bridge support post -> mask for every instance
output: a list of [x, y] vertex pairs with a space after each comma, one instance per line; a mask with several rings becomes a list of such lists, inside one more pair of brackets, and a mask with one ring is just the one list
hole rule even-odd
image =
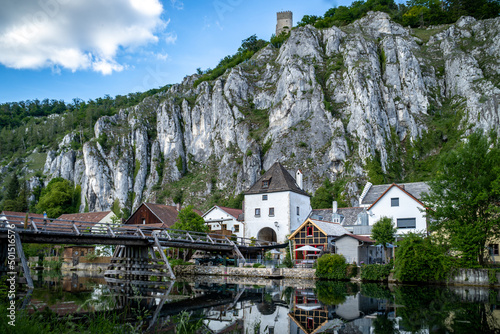
[[138, 284], [149, 282], [158, 282], [162, 281], [162, 278], [172, 278], [170, 266], [168, 271], [164, 273], [165, 265], [158, 263], [160, 260], [153, 256], [149, 256], [150, 252], [154, 253], [154, 249], [150, 246], [118, 246], [116, 249], [110, 264], [105, 272], [105, 276], [109, 281], [118, 283], [123, 282]]
[[17, 254], [21, 262], [23, 273], [26, 280], [27, 285], [29, 289], [33, 289], [34, 288], [33, 281], [31, 276], [30, 269], [27, 263], [24, 252], [22, 246], [20, 238], [18, 233], [15, 233], [15, 242]]

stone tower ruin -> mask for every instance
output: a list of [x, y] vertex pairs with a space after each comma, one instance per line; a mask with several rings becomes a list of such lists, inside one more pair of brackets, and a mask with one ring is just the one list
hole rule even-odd
[[276, 36], [278, 36], [283, 32], [284, 32], [288, 33], [291, 29], [293, 25], [293, 15], [291, 11], [286, 11], [282, 12], [278, 12], [277, 15]]

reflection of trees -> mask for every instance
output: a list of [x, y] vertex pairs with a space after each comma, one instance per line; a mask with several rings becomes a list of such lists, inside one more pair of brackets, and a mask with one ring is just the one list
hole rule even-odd
[[396, 324], [397, 324], [395, 320], [393, 319], [389, 319], [387, 313], [379, 315], [373, 320], [374, 334], [394, 334], [399, 333], [399, 330], [395, 328]]
[[404, 306], [397, 309], [397, 316], [402, 318], [399, 325], [407, 331], [415, 332], [424, 328], [439, 329], [457, 333], [498, 333], [500, 330], [500, 326], [492, 314], [493, 306], [482, 302], [469, 303], [461, 300], [458, 296], [447, 289], [435, 287], [421, 287], [400, 286], [395, 291], [395, 303]]
[[318, 300], [322, 303], [326, 305], [336, 305], [344, 303], [347, 295], [352, 295], [356, 294], [360, 290], [356, 284], [343, 282], [331, 281], [318, 281], [316, 283], [315, 292]]
[[372, 298], [379, 299], [393, 300], [393, 296], [392, 292], [388, 289], [387, 285], [376, 283], [365, 283], [361, 285], [361, 294], [364, 296]]

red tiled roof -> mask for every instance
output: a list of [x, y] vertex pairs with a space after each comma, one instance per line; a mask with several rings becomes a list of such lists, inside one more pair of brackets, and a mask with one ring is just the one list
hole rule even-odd
[[237, 209], [225, 207], [219, 206], [220, 210], [221, 209], [230, 215], [237, 219], [238, 219], [239, 215], [243, 213], [243, 210], [241, 209]]
[[81, 222], [98, 223], [108, 215], [112, 211], [106, 211], [102, 212], [93, 212], [85, 213], [63, 214], [56, 219], [60, 220], [64, 220]]
[[[6, 211], [2, 211], [1, 215], [4, 216], [18, 216], [12, 218], [6, 217], [7, 220], [11, 220], [15, 222], [21, 221], [22, 219], [23, 223], [26, 216], [26, 212], [20, 212]], [[32, 213], [28, 213], [29, 220], [33, 219], [36, 223], [37, 222], [43, 221], [44, 216], [41, 214]], [[23, 217], [21, 218], [16, 218], [18, 217]]]

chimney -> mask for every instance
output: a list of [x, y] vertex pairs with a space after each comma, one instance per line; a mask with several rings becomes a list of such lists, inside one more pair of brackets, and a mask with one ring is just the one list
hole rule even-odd
[[295, 179], [296, 181], [297, 186], [302, 190], [303, 190], [303, 175], [301, 171], [302, 170], [297, 170]]
[[332, 213], [337, 213], [337, 205], [338, 207], [337, 201], [333, 201], [332, 204]]
[[181, 203], [179, 202], [180, 203], [176, 203], [176, 207], [177, 211], [180, 211], [181, 209]]

